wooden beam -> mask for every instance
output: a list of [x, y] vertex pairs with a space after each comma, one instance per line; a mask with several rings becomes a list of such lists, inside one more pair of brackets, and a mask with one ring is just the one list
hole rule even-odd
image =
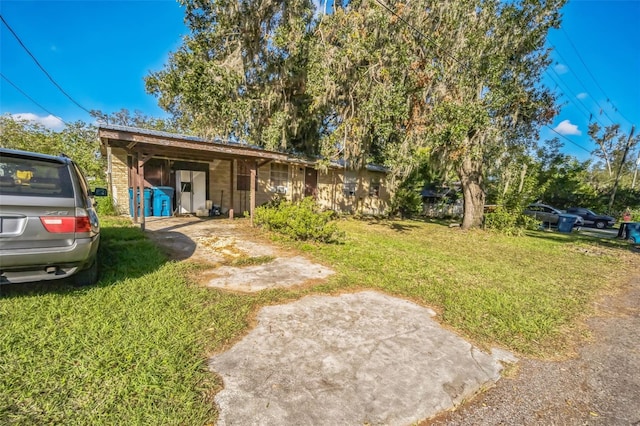
[[142, 164], [143, 166], [149, 160], [153, 157], [153, 154], [144, 154], [140, 153], [139, 156], [139, 160]]
[[258, 169], [267, 164], [273, 161], [272, 159], [267, 159], [258, 163], [257, 166]]
[[161, 136], [135, 133], [126, 131], [107, 129], [99, 129], [99, 137], [109, 139], [108, 143], [112, 145], [117, 141], [130, 142], [126, 146], [129, 150], [137, 144], [147, 144], [160, 147], [167, 147], [174, 151], [177, 149], [187, 149], [205, 152], [237, 156], [237, 157], [264, 158], [283, 161], [290, 161], [288, 154], [281, 153], [245, 146], [218, 143], [199, 140], [189, 140], [185, 138]]
[[235, 160], [230, 160], [230, 195], [229, 219], [233, 220], [234, 218], [234, 201], [235, 203], [234, 196], [235, 192], [234, 190], [234, 186], [235, 164]]
[[131, 170], [133, 173], [133, 182], [131, 182], [131, 185], [133, 193], [132, 197], [131, 202], [133, 206], [132, 211], [133, 209], [133, 217], [134, 223], [138, 223], [139, 198], [137, 195], [137, 191], [139, 182], [139, 178], [138, 163], [137, 155], [134, 155], [132, 159], [131, 166]]
[[144, 184], [144, 161], [138, 156], [138, 188], [140, 195], [140, 222], [141, 230], [144, 231], [145, 229], [145, 214], [144, 207], [145, 203]]
[[252, 161], [250, 168], [250, 223], [253, 228], [254, 213], [256, 201], [255, 197], [256, 187], [256, 163]]

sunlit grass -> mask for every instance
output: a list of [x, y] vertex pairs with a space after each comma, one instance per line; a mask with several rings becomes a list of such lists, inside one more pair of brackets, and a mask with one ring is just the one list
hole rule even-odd
[[[0, 424], [212, 424], [216, 417], [212, 396], [222, 384], [207, 369], [207, 356], [230, 346], [247, 332], [259, 307], [294, 300], [309, 294], [333, 294], [372, 289], [403, 297], [435, 308], [440, 322], [484, 346], [500, 345], [524, 355], [552, 357], [567, 354], [582, 318], [592, 311], [593, 302], [602, 291], [613, 291], [638, 270], [638, 256], [621, 241], [600, 242], [575, 235], [533, 231], [524, 237], [509, 237], [480, 231], [464, 232], [434, 223], [403, 221], [339, 221], [347, 236], [345, 243], [330, 245], [276, 241], [334, 268], [337, 273], [324, 283], [295, 290], [277, 289], [251, 294], [235, 294], [194, 285], [203, 265], [169, 262], [138, 228], [123, 219], [103, 220], [103, 242], [100, 252], [100, 282], [93, 287], [77, 288], [65, 283], [0, 287]], [[271, 256], [239, 261], [239, 267], [271, 262]]]

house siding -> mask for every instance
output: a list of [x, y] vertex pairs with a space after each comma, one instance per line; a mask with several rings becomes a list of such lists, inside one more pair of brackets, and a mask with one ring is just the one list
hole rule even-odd
[[[239, 165], [252, 161], [262, 165], [257, 169], [256, 195], [255, 206], [260, 206], [278, 197], [295, 202], [304, 199], [306, 169], [314, 166], [313, 162], [279, 153], [265, 151], [263, 159], [255, 149], [222, 144], [208, 143], [193, 138], [141, 129], [115, 127], [105, 130], [106, 135], [101, 137], [107, 149], [110, 175], [110, 190], [115, 207], [120, 214], [129, 214], [129, 189], [132, 185], [128, 158], [136, 152], [129, 152], [128, 144], [143, 144], [150, 144], [149, 151], [159, 153], [148, 160], [144, 168], [145, 176], [145, 186], [170, 186], [175, 188], [176, 180], [175, 169], [187, 170], [190, 165], [200, 171], [207, 170], [208, 175], [206, 199], [216, 206], [220, 206], [224, 215], [232, 208], [236, 216], [251, 211], [250, 190], [237, 190]], [[327, 168], [317, 167], [317, 180], [315, 196], [322, 209], [346, 213], [356, 213], [368, 215], [384, 214], [388, 209], [391, 196], [385, 172], [364, 168], [358, 171], [351, 171], [331, 166]], [[271, 169], [273, 164], [287, 164], [287, 193], [278, 193], [271, 186]], [[380, 185], [377, 195], [370, 192], [372, 179], [379, 181]], [[220, 150], [220, 159], [211, 153], [211, 145]], [[194, 150], [199, 154], [192, 161], [188, 158]], [[174, 159], [173, 144], [177, 144], [177, 152]], [[202, 157], [210, 159], [203, 164]], [[246, 150], [246, 157], [241, 153]]]
[[123, 149], [112, 148], [111, 151], [110, 168], [111, 166], [111, 182], [112, 180], [111, 194], [113, 201], [114, 207], [119, 214], [129, 214], [129, 170], [127, 162], [127, 152]]

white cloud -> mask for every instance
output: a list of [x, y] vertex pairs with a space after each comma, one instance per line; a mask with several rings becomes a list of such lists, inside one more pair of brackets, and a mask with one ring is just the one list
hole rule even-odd
[[58, 117], [52, 115], [44, 116], [39, 116], [35, 114], [31, 113], [19, 113], [10, 115], [15, 119], [20, 120], [26, 120], [35, 122], [40, 124], [52, 130], [59, 130], [64, 128], [64, 122]]
[[588, 94], [584, 92], [579, 93], [576, 97], [578, 97], [576, 98], [582, 100], [587, 98], [588, 96]]
[[563, 135], [580, 135], [582, 134], [577, 125], [571, 124], [570, 120], [564, 120], [555, 127], [554, 130], [559, 133]]
[[566, 65], [562, 64], [557, 64], [554, 68], [555, 71], [559, 74], [566, 74], [569, 70], [569, 69]]

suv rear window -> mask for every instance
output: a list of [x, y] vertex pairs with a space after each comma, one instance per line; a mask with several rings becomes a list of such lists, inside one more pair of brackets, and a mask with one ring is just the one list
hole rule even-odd
[[73, 197], [73, 188], [68, 168], [66, 164], [19, 156], [13, 156], [3, 155], [0, 159], [0, 195], [17, 195], [41, 197], [48, 197], [69, 198]]

